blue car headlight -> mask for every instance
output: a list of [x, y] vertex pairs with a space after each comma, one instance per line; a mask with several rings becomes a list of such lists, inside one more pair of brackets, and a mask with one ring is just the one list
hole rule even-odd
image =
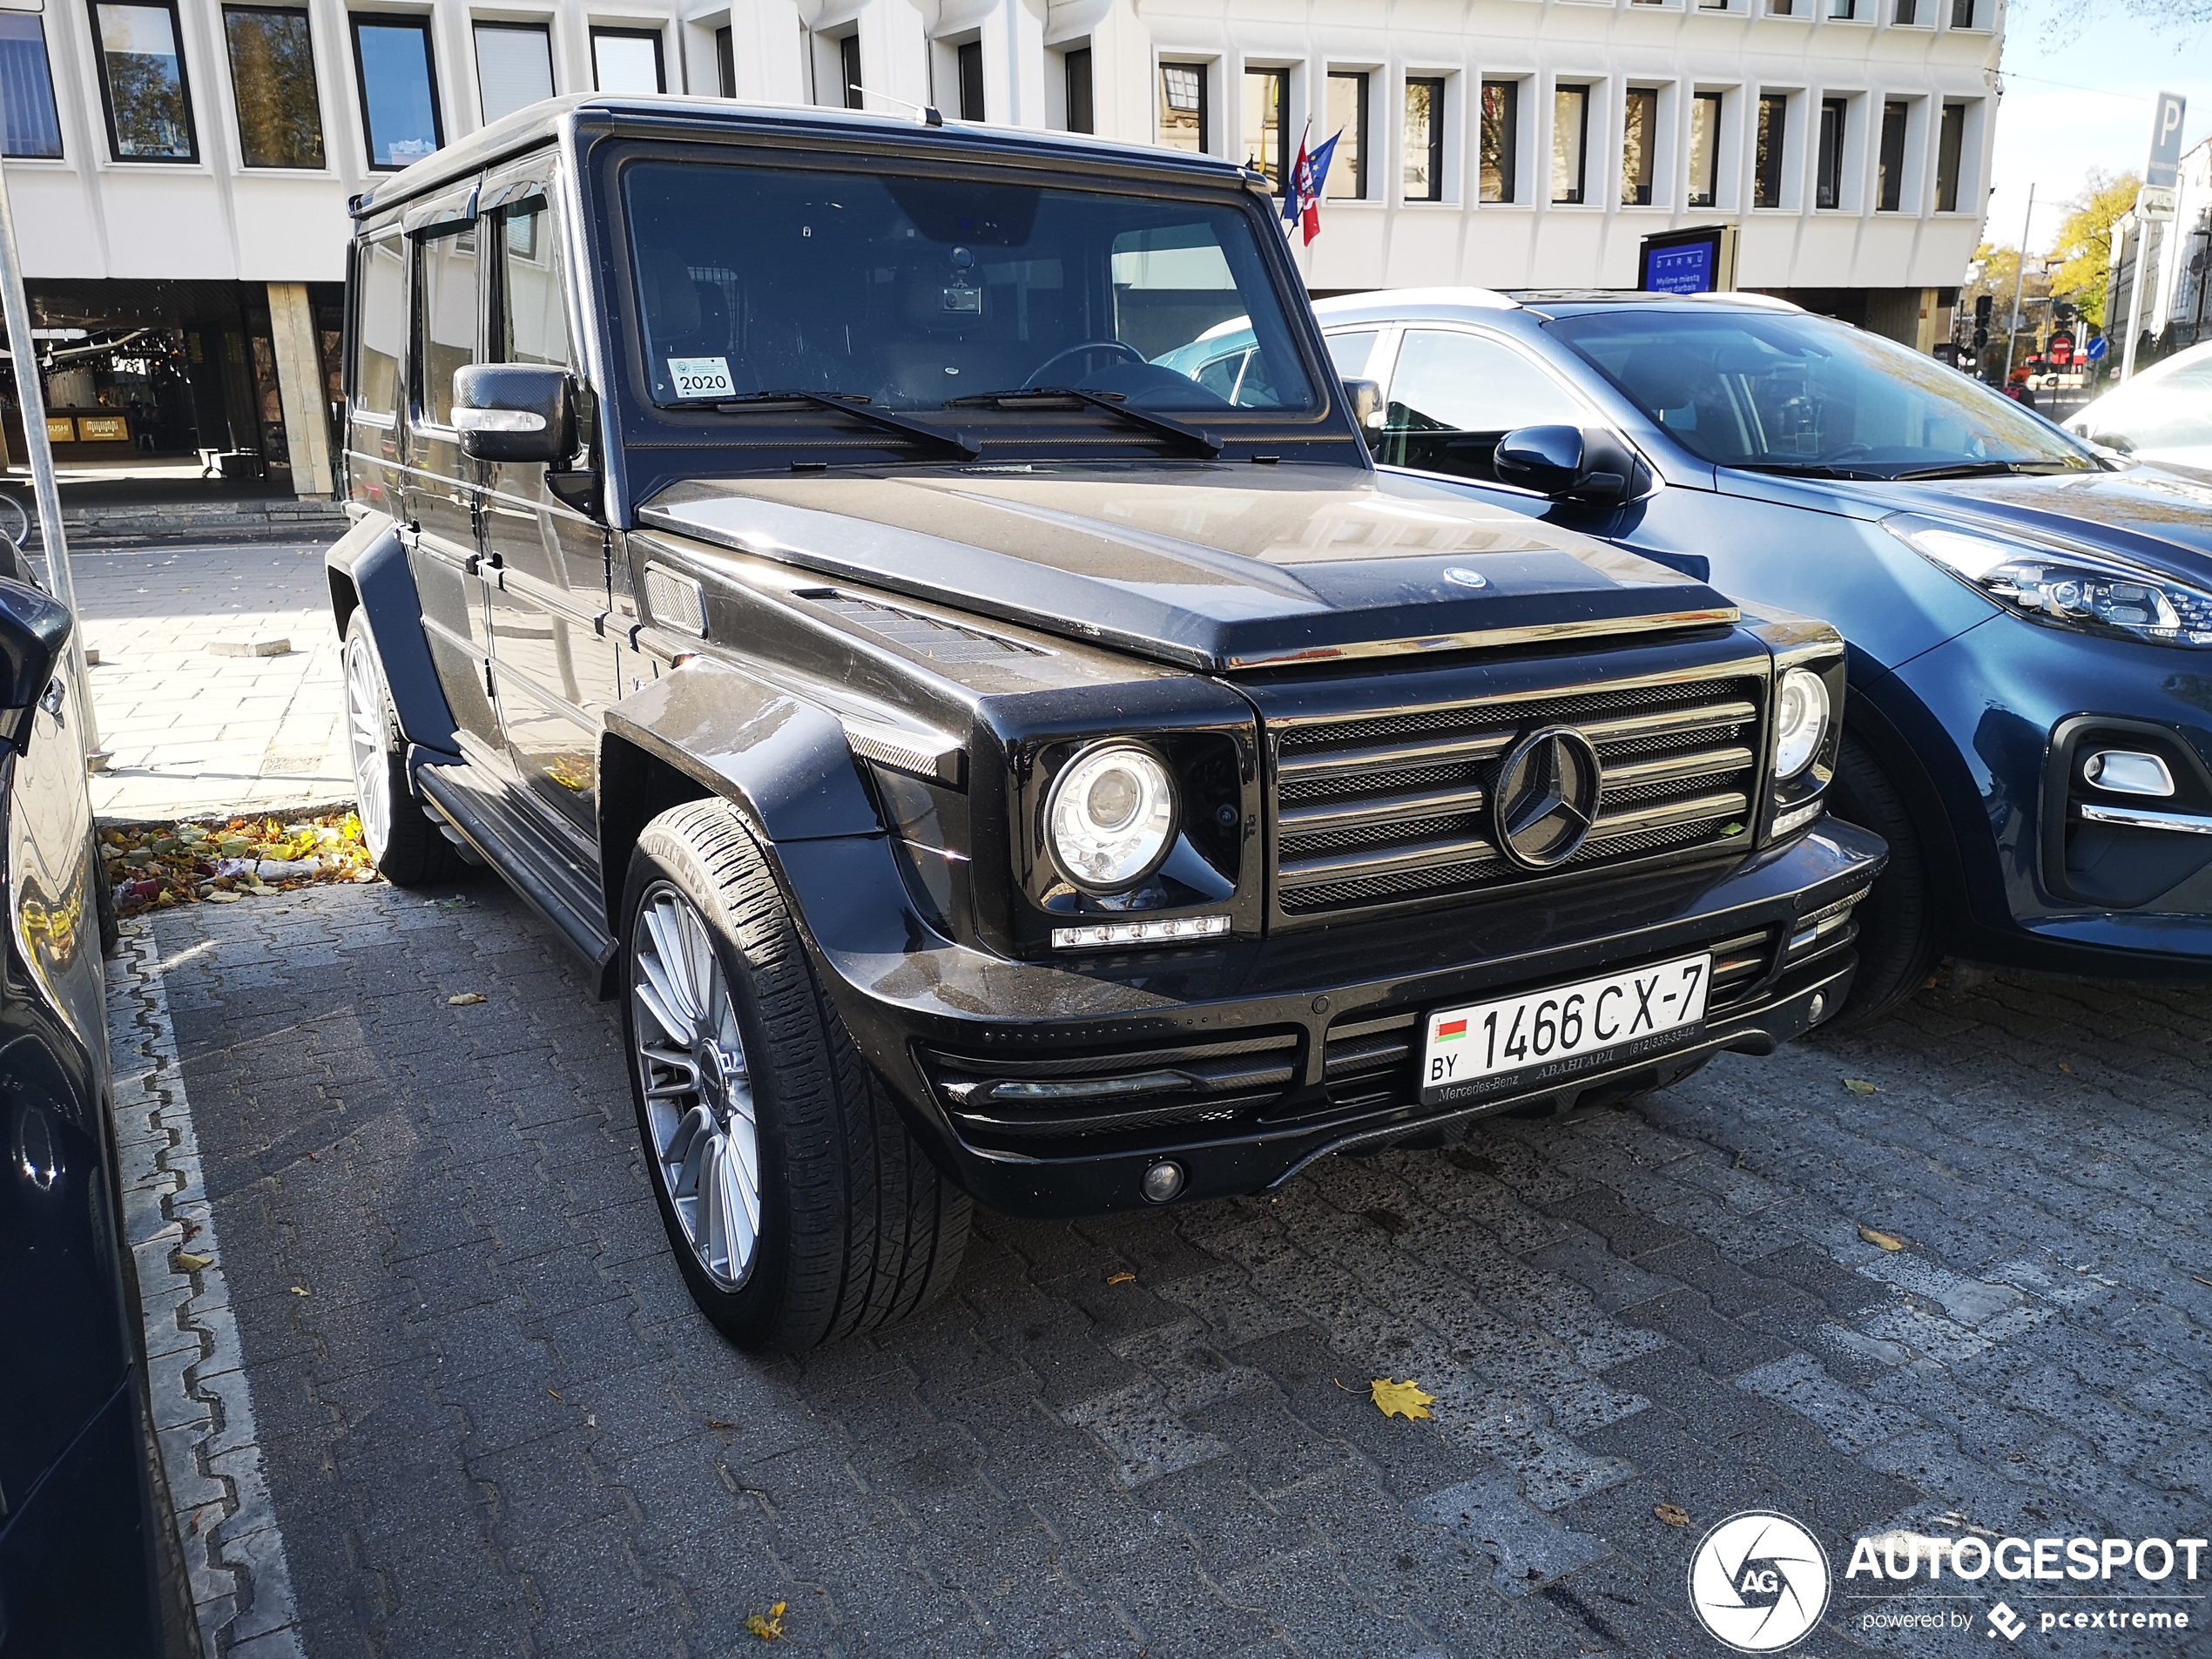
[[2170, 645], [2212, 649], [2212, 592], [2110, 553], [2033, 543], [1902, 514], [1883, 521], [1883, 527], [1925, 557], [2023, 617], [2041, 624]]

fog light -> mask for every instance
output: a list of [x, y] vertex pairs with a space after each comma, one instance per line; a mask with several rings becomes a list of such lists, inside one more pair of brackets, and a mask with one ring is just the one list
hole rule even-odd
[[1826, 1009], [1824, 994], [1817, 992], [1812, 995], [1808, 1005], [1809, 1023], [1817, 1023], [1824, 1018]]
[[1180, 1164], [1170, 1160], [1163, 1160], [1149, 1167], [1143, 1175], [1140, 1184], [1143, 1197], [1150, 1202], [1162, 1204], [1170, 1201], [1181, 1191], [1184, 1184], [1184, 1171]]
[[2170, 772], [2161, 755], [2141, 752], [2107, 751], [2093, 754], [2083, 763], [2082, 776], [2087, 782], [2103, 791], [2163, 799], [2174, 795], [2176, 790]]

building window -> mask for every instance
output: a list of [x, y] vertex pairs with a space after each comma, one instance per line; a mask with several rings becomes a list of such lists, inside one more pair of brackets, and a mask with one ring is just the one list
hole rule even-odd
[[1445, 104], [1445, 82], [1439, 78], [1408, 78], [1405, 90], [1403, 195], [1408, 200], [1441, 200], [1443, 196], [1443, 156]]
[[1945, 212], [1958, 212], [1964, 133], [1966, 105], [1949, 103], [1942, 107], [1938, 146], [1936, 192], [1936, 211]]
[[1068, 51], [1064, 57], [1067, 131], [1086, 133], [1095, 132], [1091, 49], [1087, 46]]
[[1905, 102], [1892, 100], [1885, 103], [1878, 155], [1878, 212], [1898, 212], [1901, 204], [1905, 154], [1909, 118], [1909, 106]]
[[1834, 20], [1853, 20], [1856, 17], [1857, 0], [1830, 0], [1828, 16]]
[[601, 91], [624, 94], [658, 94], [666, 91], [661, 34], [658, 30], [594, 28], [591, 32], [596, 89]]
[[848, 109], [860, 110], [864, 106], [864, 98], [860, 46], [857, 30], [842, 37], [837, 42], [843, 105]]
[[736, 95], [733, 42], [733, 30], [726, 25], [715, 30], [715, 51], [718, 92], [721, 97], [733, 98]]
[[62, 158], [63, 151], [43, 23], [36, 14], [0, 13], [0, 153], [10, 158]]
[[1896, 0], [1894, 13], [1894, 23], [1901, 26], [1912, 26], [1917, 21], [1918, 0]]
[[1284, 193], [1288, 153], [1289, 101], [1289, 71], [1281, 69], [1246, 70], [1244, 74], [1243, 135], [1246, 165], [1259, 170], [1275, 194]]
[[1324, 192], [1329, 199], [1364, 199], [1368, 192], [1366, 161], [1370, 78], [1366, 72], [1331, 72], [1327, 78], [1327, 128], [1339, 138]]
[[1788, 98], [1784, 94], [1770, 94], [1760, 97], [1756, 136], [1754, 206], [1763, 208], [1781, 206]]
[[1723, 95], [1719, 93], [1698, 93], [1692, 99], [1688, 206], [1704, 207], [1716, 205]]
[[1515, 199], [1517, 172], [1518, 83], [1510, 81], [1486, 81], [1481, 84], [1480, 155], [1480, 201], [1508, 204]]
[[1840, 206], [1848, 102], [1841, 98], [1825, 98], [1820, 103], [1816, 187], [1816, 208], [1834, 209]]
[[249, 168], [320, 170], [325, 156], [308, 14], [302, 10], [226, 5], [223, 16], [243, 165]]
[[1587, 85], [1555, 85], [1552, 152], [1551, 200], [1556, 204], [1579, 204], [1585, 200], [1586, 145], [1590, 88]]
[[1209, 151], [1211, 136], [1207, 71], [1204, 65], [1188, 64], [1163, 64], [1160, 67], [1160, 88], [1158, 118], [1159, 142], [1164, 146], [1202, 154]]
[[177, 14], [172, 3], [148, 4], [95, 3], [91, 9], [112, 152], [117, 160], [192, 161], [198, 159], [185, 68], [179, 49]]
[[958, 46], [955, 53], [960, 118], [963, 120], [981, 123], [986, 119], [983, 53], [979, 39]]
[[427, 19], [355, 13], [353, 19], [357, 66], [371, 168], [400, 169], [436, 151], [442, 143]]
[[549, 33], [545, 25], [479, 23], [474, 25], [482, 114], [486, 124], [553, 96], [554, 87]]
[[1625, 100], [1622, 192], [1622, 205], [1649, 206], [1653, 202], [1654, 159], [1658, 128], [1656, 89], [1629, 88]]
[[1769, 0], [1768, 10], [1770, 16], [1788, 17], [1793, 15], [1793, 0]]
[[1975, 25], [1975, 10], [1974, 0], [1952, 0], [1951, 17], [1951, 27], [1957, 29], [1973, 29]]

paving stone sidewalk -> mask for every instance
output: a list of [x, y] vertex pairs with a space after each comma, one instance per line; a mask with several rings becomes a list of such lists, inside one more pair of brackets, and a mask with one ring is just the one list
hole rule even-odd
[[[320, 543], [237, 543], [72, 549], [71, 565], [87, 646], [99, 652], [90, 687], [110, 765], [89, 779], [94, 810], [103, 823], [144, 822], [236, 812], [281, 813], [351, 799], [354, 791], [342, 721], [339, 643], [332, 624]], [[218, 643], [287, 641], [290, 650], [275, 656], [218, 655]]]
[[[684, 1295], [637, 1158], [615, 1013], [505, 889], [486, 880], [431, 899], [372, 887], [161, 916], [152, 921], [306, 1652], [326, 1656], [750, 1653], [745, 1618], [786, 1602], [783, 1646], [832, 1655], [1716, 1656], [1688, 1615], [1684, 1568], [1703, 1530], [1738, 1509], [1772, 1507], [1808, 1523], [1837, 1558], [1865, 1531], [2203, 1537], [2212, 1519], [2212, 1271], [2206, 1004], [2201, 994], [1959, 975], [1875, 1033], [1716, 1065], [1637, 1109], [1487, 1124], [1445, 1149], [1325, 1161], [1278, 1196], [1062, 1224], [982, 1217], [954, 1297], [908, 1325], [791, 1360], [748, 1358], [721, 1343]], [[2207, 1654], [2212, 1635], [1997, 1644], [1980, 1623], [1993, 1583], [1957, 1634], [1868, 1630], [1865, 1580], [1845, 1585], [1804, 1652]], [[1433, 1421], [1385, 1420], [1366, 1393], [1383, 1375], [1415, 1378], [1437, 1396]], [[2002, 1585], [2025, 1615], [2071, 1586]], [[1861, 1224], [1908, 1241], [1891, 1253], [1861, 1238]]]

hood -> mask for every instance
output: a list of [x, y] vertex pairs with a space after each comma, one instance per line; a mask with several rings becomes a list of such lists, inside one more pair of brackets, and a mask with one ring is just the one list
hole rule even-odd
[[1737, 610], [1709, 586], [1627, 552], [1425, 482], [1343, 467], [1196, 463], [1167, 469], [1037, 463], [684, 482], [663, 491], [638, 514], [642, 524], [1079, 639], [1111, 644], [1184, 666], [1228, 670], [1732, 624]]
[[2212, 479], [2188, 470], [2150, 465], [2125, 465], [2110, 471], [1891, 482], [1800, 479], [1722, 471], [1729, 491], [1876, 518], [1903, 511], [1953, 522], [1972, 518], [1992, 529], [2013, 529], [2040, 538], [2123, 554], [2196, 584], [2212, 582]]

